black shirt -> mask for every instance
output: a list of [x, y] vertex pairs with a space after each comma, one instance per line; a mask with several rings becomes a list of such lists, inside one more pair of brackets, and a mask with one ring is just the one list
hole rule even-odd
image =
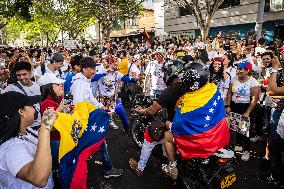
[[163, 91], [159, 97], [156, 102], [163, 107], [167, 109], [168, 116], [167, 120], [172, 121], [174, 121], [173, 120], [175, 113], [175, 109], [176, 103], [181, 96], [183, 96], [186, 92], [182, 87], [182, 83], [176, 83], [172, 86], [168, 87]]

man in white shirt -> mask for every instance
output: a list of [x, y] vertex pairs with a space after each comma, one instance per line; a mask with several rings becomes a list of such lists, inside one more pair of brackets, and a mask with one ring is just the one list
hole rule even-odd
[[81, 65], [81, 72], [76, 74], [73, 78], [72, 81], [72, 85], [70, 89], [70, 91], [73, 97], [73, 104], [80, 102], [88, 101], [92, 103], [98, 107], [99, 108], [103, 107], [103, 104], [99, 102], [98, 101], [94, 96], [92, 92], [91, 83], [91, 78], [95, 75], [96, 71], [96, 66], [98, 66], [93, 59], [94, 58], [89, 57], [85, 57], [80, 61]]
[[166, 85], [163, 80], [164, 74], [162, 70], [162, 68], [164, 61], [163, 54], [158, 52], [158, 53], [155, 54], [156, 60], [151, 62], [147, 65], [146, 72], [145, 70], [146, 76], [144, 90], [147, 93], [145, 94], [149, 93], [148, 95], [152, 96], [155, 95], [160, 95], [162, 91], [166, 88]]
[[[38, 98], [41, 98], [41, 94], [40, 87], [36, 82], [31, 81], [32, 76], [32, 72], [31, 70], [32, 68], [30, 63], [25, 61], [20, 61], [15, 64], [13, 69], [14, 69], [16, 77], [15, 79], [16, 79], [15, 83], [11, 84], [10, 84], [5, 88], [5, 92], [12, 91], [18, 92], [28, 96], [38, 96]], [[32, 126], [27, 129], [28, 133], [32, 136], [31, 139], [36, 139], [38, 135], [37, 131], [41, 123], [41, 118], [39, 108], [40, 110], [40, 106], [39, 103], [35, 104], [36, 114], [37, 112], [36, 118]]]
[[[72, 85], [70, 90], [72, 95], [73, 95], [73, 104], [80, 102], [88, 101], [95, 105], [99, 108], [104, 108], [104, 105], [97, 100], [93, 95], [91, 85], [91, 78], [95, 75], [96, 71], [96, 66], [99, 66], [95, 62], [92, 57], [85, 57], [80, 60], [81, 67], [81, 72], [76, 74], [73, 78], [72, 81]], [[106, 141], [102, 144], [102, 145], [99, 151], [102, 160], [104, 172], [104, 176], [105, 178], [122, 176], [123, 170], [112, 167], [112, 163], [108, 154], [107, 146]]]
[[63, 67], [64, 57], [59, 53], [55, 53], [51, 59], [50, 62], [45, 62], [45, 64], [37, 67], [34, 72], [34, 76], [36, 81], [45, 73], [54, 73], [58, 78], [62, 78], [62, 70], [61, 72], [60, 68]]

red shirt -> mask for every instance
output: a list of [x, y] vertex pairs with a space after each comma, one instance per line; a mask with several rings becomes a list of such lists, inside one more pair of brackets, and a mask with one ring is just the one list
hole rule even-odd
[[[55, 111], [58, 108], [59, 104], [59, 103], [54, 100], [51, 96], [48, 96], [45, 100], [41, 102], [40, 107], [40, 112], [42, 116], [44, 114], [42, 113], [46, 110], [53, 108]], [[53, 140], [60, 140], [60, 133], [56, 130], [54, 131], [52, 131], [51, 134], [50, 139]], [[62, 98], [59, 98], [60, 102]]]

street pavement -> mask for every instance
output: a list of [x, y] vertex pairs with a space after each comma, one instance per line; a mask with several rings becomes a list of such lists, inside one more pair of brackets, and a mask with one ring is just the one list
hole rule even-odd
[[[108, 150], [113, 163], [113, 166], [117, 168], [121, 168], [125, 171], [121, 177], [107, 179], [103, 178], [103, 172], [100, 160], [96, 154], [88, 161], [88, 188], [91, 189], [95, 188], [98, 189], [183, 189], [182, 185], [178, 183], [177, 185], [173, 186], [163, 174], [161, 170], [161, 161], [155, 156], [151, 156], [146, 168], [145, 169], [142, 177], [137, 177], [129, 167], [128, 161], [132, 156], [137, 160], [140, 154], [140, 150], [131, 138], [127, 136], [123, 133], [123, 128], [117, 116], [114, 116], [114, 120], [119, 126], [119, 130], [110, 130], [107, 138]], [[241, 154], [236, 154], [240, 164], [235, 164], [234, 167], [236, 171], [237, 180], [231, 188], [238, 189], [273, 189], [273, 186], [259, 181], [257, 179], [256, 174], [260, 173], [259, 166], [260, 159], [264, 156], [265, 148], [265, 140], [257, 143], [252, 143], [251, 159], [247, 162], [240, 161]]]

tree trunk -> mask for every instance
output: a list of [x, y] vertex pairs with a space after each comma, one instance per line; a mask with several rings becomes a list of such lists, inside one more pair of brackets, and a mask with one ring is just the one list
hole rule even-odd
[[202, 40], [204, 43], [206, 41], [206, 37], [208, 37], [210, 26], [206, 25], [202, 26], [204, 27], [200, 27]]
[[260, 0], [258, 6], [258, 10], [255, 29], [256, 38], [257, 40], [261, 38], [262, 28], [263, 18], [264, 14], [265, 0]]
[[46, 33], [46, 47], [48, 47], [49, 38], [48, 33], [47, 31]]

